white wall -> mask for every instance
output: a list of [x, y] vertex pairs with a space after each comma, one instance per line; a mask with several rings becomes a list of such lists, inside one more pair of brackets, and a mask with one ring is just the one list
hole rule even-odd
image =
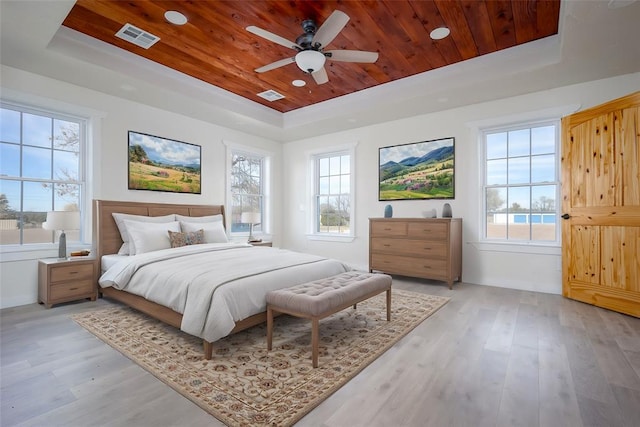
[[[89, 185], [90, 197], [96, 199], [175, 203], [210, 204], [226, 204], [225, 173], [225, 147], [223, 140], [257, 148], [273, 154], [274, 189], [279, 190], [281, 186], [281, 144], [269, 140], [123, 99], [8, 67], [2, 65], [2, 100], [15, 101], [93, 117], [95, 132], [90, 146], [92, 159], [88, 168], [93, 180]], [[202, 146], [202, 195], [127, 190], [127, 134], [128, 130], [133, 130], [196, 144]], [[57, 247], [52, 246], [43, 250], [36, 251], [2, 252], [0, 256], [0, 308], [31, 303], [37, 301], [37, 258], [57, 256]], [[273, 237], [275, 244], [279, 244], [282, 217], [280, 191], [273, 191]], [[91, 216], [86, 215], [89, 224]]]
[[[640, 89], [640, 73], [536, 93], [414, 117], [288, 143], [284, 145], [283, 160], [288, 166], [284, 176], [285, 214], [284, 246], [294, 249], [342, 259], [364, 269], [368, 268], [368, 217], [382, 217], [386, 202], [378, 202], [378, 147], [449, 137], [455, 137], [455, 200], [450, 201], [454, 217], [463, 217], [463, 281], [471, 283], [561, 294], [561, 260], [559, 248], [535, 248], [519, 246], [485, 245], [479, 243], [481, 231], [481, 204], [480, 145], [477, 128], [479, 124], [513, 122], [553, 112], [588, 108]], [[356, 238], [351, 244], [309, 240], [305, 237], [308, 214], [308, 191], [301, 183], [307, 183], [308, 151], [358, 141], [356, 152]], [[394, 217], [421, 217], [423, 211], [436, 208], [440, 217], [445, 200], [433, 201], [392, 201]]]

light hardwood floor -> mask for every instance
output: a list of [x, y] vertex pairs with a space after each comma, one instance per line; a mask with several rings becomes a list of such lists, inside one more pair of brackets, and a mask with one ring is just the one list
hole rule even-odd
[[[451, 301], [299, 422], [301, 426], [640, 426], [640, 320], [552, 295], [457, 283], [451, 291], [442, 283], [395, 278], [393, 287], [452, 297]], [[77, 325], [69, 318], [70, 314], [109, 305], [109, 300], [58, 305], [49, 311], [36, 304], [1, 310], [1, 426], [214, 426], [222, 424], [173, 390]]]

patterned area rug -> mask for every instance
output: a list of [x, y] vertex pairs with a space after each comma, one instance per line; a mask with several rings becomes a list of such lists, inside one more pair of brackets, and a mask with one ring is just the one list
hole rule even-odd
[[422, 294], [394, 289], [392, 293], [392, 321], [386, 322], [385, 293], [358, 304], [357, 309], [347, 309], [320, 321], [320, 349], [319, 366], [316, 370], [311, 367], [310, 321], [284, 316], [274, 319], [274, 339], [272, 352], [266, 351], [266, 325], [259, 325], [215, 342], [213, 359], [208, 361], [203, 358], [202, 341], [127, 307], [110, 308], [72, 316], [75, 321], [221, 421], [230, 426], [292, 425], [338, 389], [410, 331], [444, 305], [450, 298]]

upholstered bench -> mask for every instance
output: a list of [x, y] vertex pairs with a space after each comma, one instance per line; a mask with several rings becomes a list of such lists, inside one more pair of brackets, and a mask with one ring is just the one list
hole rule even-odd
[[386, 291], [387, 322], [391, 320], [391, 289], [392, 281], [391, 277], [385, 274], [350, 271], [335, 276], [269, 292], [266, 297], [267, 307], [267, 342], [268, 350], [272, 350], [273, 322], [274, 314], [283, 313], [298, 317], [310, 319], [312, 323], [312, 363], [314, 368], [318, 367], [319, 325], [319, 320], [344, 309], [350, 306], [356, 307], [357, 303], [365, 300]]

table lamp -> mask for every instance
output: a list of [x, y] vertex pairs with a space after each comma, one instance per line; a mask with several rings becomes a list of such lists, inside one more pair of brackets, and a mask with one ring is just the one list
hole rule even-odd
[[242, 212], [240, 221], [241, 223], [250, 224], [250, 232], [248, 242], [259, 242], [262, 240], [253, 236], [253, 228], [254, 224], [259, 224], [261, 221], [261, 214], [258, 212]]
[[47, 213], [47, 221], [42, 223], [42, 228], [48, 230], [62, 230], [59, 239], [59, 247], [58, 258], [62, 259], [66, 259], [66, 237], [65, 230], [78, 230], [80, 227], [80, 211], [51, 211]]

